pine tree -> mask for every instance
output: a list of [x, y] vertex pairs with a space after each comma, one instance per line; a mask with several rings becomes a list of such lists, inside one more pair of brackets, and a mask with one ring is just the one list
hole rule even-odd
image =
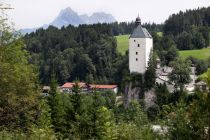
[[145, 88], [148, 90], [152, 88], [153, 87], [154, 87], [156, 79], [156, 70], [155, 61], [155, 57], [151, 54], [149, 59], [148, 66], [147, 70], [146, 71], [144, 76], [145, 82]]
[[78, 82], [75, 82], [75, 83], [72, 89], [72, 93], [73, 94], [69, 95], [69, 99], [71, 104], [71, 107], [68, 108], [67, 113], [67, 119], [68, 129], [70, 130], [69, 137], [72, 139], [80, 139], [82, 135], [83, 132], [81, 132], [81, 127], [80, 129], [81, 123], [81, 114], [83, 113], [81, 109], [82, 105], [81, 107], [82, 103], [81, 90], [79, 86]]
[[64, 100], [65, 97], [62, 97], [65, 95], [59, 93], [57, 90], [57, 82], [56, 77], [54, 73], [52, 73], [50, 86], [50, 90], [48, 99], [48, 103], [50, 107], [51, 111], [51, 117], [54, 130], [58, 135], [63, 134], [65, 134], [66, 130], [66, 126], [65, 128], [66, 122], [65, 118], [66, 116], [66, 112]]

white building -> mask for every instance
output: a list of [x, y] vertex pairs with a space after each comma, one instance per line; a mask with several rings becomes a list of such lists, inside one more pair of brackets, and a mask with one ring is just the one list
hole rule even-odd
[[140, 73], [144, 74], [147, 68], [148, 64], [148, 63], [150, 56], [150, 54], [153, 48], [153, 39], [151, 35], [149, 33], [145, 28], [142, 28], [141, 24], [141, 20], [138, 16], [136, 19], [136, 26], [133, 32], [130, 36], [129, 41], [129, 67], [130, 73], [135, 73], [133, 72]]

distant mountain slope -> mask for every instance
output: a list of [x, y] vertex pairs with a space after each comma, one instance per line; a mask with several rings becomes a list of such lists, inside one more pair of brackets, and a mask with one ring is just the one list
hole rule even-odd
[[85, 23], [89, 24], [100, 23], [111, 23], [115, 21], [116, 21], [114, 17], [110, 14], [107, 14], [103, 12], [97, 12], [93, 13], [89, 18], [87, 15], [82, 15], [81, 17]]
[[19, 32], [23, 34], [23, 35], [27, 33], [35, 32], [36, 30], [36, 28], [26, 28], [24, 29], [20, 29]]
[[70, 24], [73, 25], [78, 26], [80, 24], [85, 24], [85, 23], [80, 16], [69, 7], [68, 8], [61, 10], [61, 11], [54, 21], [51, 23], [49, 24], [55, 26], [59, 28], [63, 26], [66, 26]]
[[[69, 7], [68, 7], [65, 9], [61, 10], [57, 17], [53, 20], [50, 24], [42, 26], [42, 28], [45, 28], [49, 26], [50, 25], [52, 25], [56, 27], [61, 28], [63, 26], [68, 26], [70, 24], [76, 26], [80, 25], [81, 24], [86, 24], [103, 23], [111, 23], [116, 21], [116, 19], [110, 14], [109, 14], [102, 12], [96, 12], [91, 15], [92, 16], [82, 15], [78, 15], [78, 13], [74, 11]], [[20, 32], [23, 33], [23, 34], [32, 32], [36, 30], [36, 28], [32, 28], [34, 29], [21, 29]]]

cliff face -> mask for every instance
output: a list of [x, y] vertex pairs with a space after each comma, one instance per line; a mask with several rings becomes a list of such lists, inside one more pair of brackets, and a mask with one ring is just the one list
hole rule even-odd
[[125, 90], [124, 94], [125, 92], [124, 97], [124, 105], [126, 109], [129, 105], [131, 101], [135, 100], [139, 100], [140, 98], [140, 96], [139, 96], [141, 92], [141, 88], [139, 87], [133, 87], [133, 83], [131, 82], [128, 82], [128, 84], [127, 82], [125, 86]]
[[141, 87], [134, 87], [134, 86], [133, 82], [128, 82], [128, 84], [127, 82], [125, 86], [124, 97], [124, 107], [127, 108], [129, 106], [130, 102], [134, 100], [138, 100], [143, 99], [144, 101], [145, 108], [146, 110], [150, 107], [155, 105], [156, 97], [155, 90], [153, 89], [150, 90], [145, 92], [144, 91]]
[[156, 99], [155, 89], [152, 89], [144, 93], [144, 98], [145, 108], [146, 110], [151, 107], [155, 105]]

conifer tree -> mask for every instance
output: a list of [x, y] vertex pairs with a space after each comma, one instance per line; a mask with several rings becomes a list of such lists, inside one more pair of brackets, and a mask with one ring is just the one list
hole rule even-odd
[[70, 130], [69, 137], [72, 139], [77, 139], [81, 138], [82, 134], [80, 126], [81, 126], [81, 113], [82, 115], [81, 107], [82, 103], [81, 90], [79, 86], [78, 82], [74, 82], [76, 83], [74, 84], [72, 90], [72, 94], [69, 95], [69, 99], [71, 104], [71, 107], [68, 108], [67, 113], [67, 119], [68, 129]]
[[153, 54], [151, 54], [149, 59], [148, 66], [147, 70], [146, 71], [144, 76], [145, 82], [145, 88], [148, 90], [152, 88], [153, 87], [154, 87], [156, 79], [156, 71], [155, 60], [155, 56], [154, 58]]
[[66, 132], [66, 126], [65, 128], [66, 121], [65, 119], [66, 113], [64, 101], [62, 96], [64, 96], [63, 94], [59, 94], [59, 92], [57, 90], [57, 82], [55, 73], [52, 73], [50, 86], [50, 90], [48, 99], [48, 103], [50, 107], [51, 111], [51, 117], [54, 130], [58, 135], [63, 134]]

